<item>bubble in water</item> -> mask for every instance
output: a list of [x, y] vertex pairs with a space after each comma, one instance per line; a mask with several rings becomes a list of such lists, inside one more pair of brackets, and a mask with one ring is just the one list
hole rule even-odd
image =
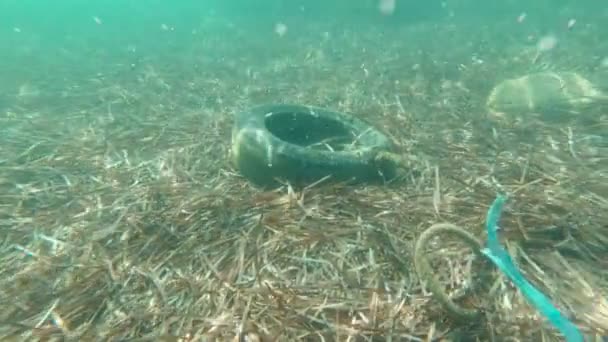
[[557, 44], [557, 38], [553, 35], [548, 35], [539, 39], [537, 46], [538, 50], [541, 52], [547, 51], [553, 49]]

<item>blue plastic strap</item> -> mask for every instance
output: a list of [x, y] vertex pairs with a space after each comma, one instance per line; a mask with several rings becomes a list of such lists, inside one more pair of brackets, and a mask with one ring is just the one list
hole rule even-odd
[[521, 291], [524, 296], [541, 314], [545, 316], [552, 325], [559, 329], [566, 339], [567, 342], [584, 342], [583, 336], [577, 327], [563, 315], [561, 313], [542, 292], [537, 289], [526, 279], [513, 262], [509, 254], [500, 244], [497, 231], [502, 208], [506, 200], [505, 196], [499, 195], [495, 200], [488, 211], [486, 221], [486, 227], [488, 236], [487, 247], [482, 250], [482, 253], [488, 257], [516, 286]]

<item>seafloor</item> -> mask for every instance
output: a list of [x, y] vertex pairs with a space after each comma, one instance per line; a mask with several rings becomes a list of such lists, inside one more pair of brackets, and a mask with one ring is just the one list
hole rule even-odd
[[[576, 71], [598, 82], [605, 71], [608, 46], [601, 31], [605, 21], [579, 17], [575, 27], [567, 29], [568, 17], [559, 17], [558, 44], [538, 60], [536, 43], [546, 31], [516, 19], [484, 25], [474, 21], [389, 25], [314, 24], [285, 20], [287, 30], [217, 20], [204, 23], [194, 31], [181, 32], [179, 25], [159, 26], [157, 39], [147, 44], [134, 44], [125, 37], [79, 39], [77, 34], [54, 46], [24, 29], [16, 30], [4, 64], [0, 100], [0, 219], [2, 234], [0, 260], [0, 339], [4, 341], [30, 340], [189, 341], [236, 340], [245, 341], [491, 341], [559, 341], [559, 335], [525, 300], [502, 274], [472, 262], [472, 252], [447, 237], [432, 244], [436, 276], [451, 294], [482, 278], [487, 288], [459, 299], [461, 304], [482, 310], [477, 320], [455, 320], [429, 293], [412, 266], [415, 237], [434, 223], [445, 222], [460, 225], [484, 242], [484, 215], [498, 192], [511, 196], [501, 222], [501, 235], [525, 275], [589, 336], [608, 335], [608, 216], [607, 105], [568, 114], [557, 124], [524, 116], [509, 120], [487, 120], [486, 98], [493, 86], [505, 79], [540, 70]], [[272, 192], [255, 189], [230, 166], [228, 158], [233, 114], [256, 104], [277, 102], [307, 104], [350, 112], [367, 120], [392, 137], [414, 172], [384, 186], [320, 185], [302, 190], [286, 186]]]

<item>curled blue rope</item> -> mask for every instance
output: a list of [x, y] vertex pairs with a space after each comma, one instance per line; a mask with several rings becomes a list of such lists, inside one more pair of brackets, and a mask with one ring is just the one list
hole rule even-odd
[[497, 231], [502, 208], [506, 200], [505, 196], [499, 195], [493, 203], [487, 213], [486, 226], [488, 236], [487, 247], [482, 250], [482, 253], [488, 257], [516, 286], [522, 293], [527, 300], [554, 326], [563, 334], [567, 342], [584, 342], [583, 336], [577, 327], [560, 312], [543, 293], [537, 289], [526, 279], [513, 262], [509, 254], [500, 244]]

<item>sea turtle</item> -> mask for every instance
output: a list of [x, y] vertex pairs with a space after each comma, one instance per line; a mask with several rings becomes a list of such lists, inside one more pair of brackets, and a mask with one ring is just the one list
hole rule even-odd
[[570, 116], [566, 114], [579, 113], [583, 110], [602, 103], [608, 103], [608, 96], [587, 79], [575, 72], [560, 72], [545, 71], [530, 74], [516, 78], [508, 79], [498, 84], [491, 92], [487, 100], [487, 106], [492, 117], [511, 118], [527, 114], [537, 114], [546, 119], [557, 119]]

